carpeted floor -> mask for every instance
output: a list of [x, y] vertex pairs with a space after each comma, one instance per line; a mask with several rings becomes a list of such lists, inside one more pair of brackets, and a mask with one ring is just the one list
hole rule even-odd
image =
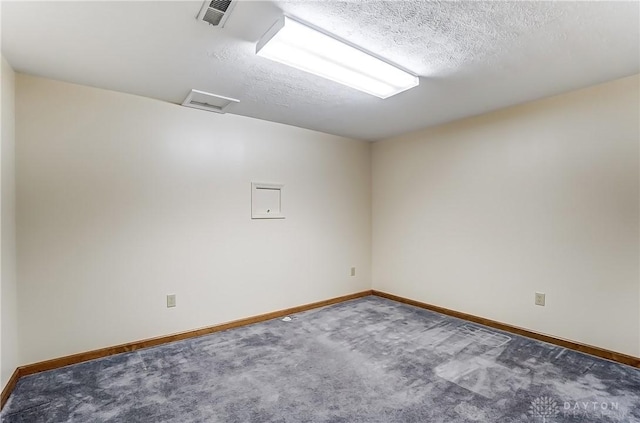
[[233, 423], [238, 422], [333, 422], [454, 423], [481, 422], [500, 423], [523, 422], [640, 422], [640, 374], [639, 370], [376, 297], [368, 297], [294, 315], [291, 321], [274, 320], [198, 338], [97, 360], [22, 378], [2, 413], [2, 422], [177, 422]]

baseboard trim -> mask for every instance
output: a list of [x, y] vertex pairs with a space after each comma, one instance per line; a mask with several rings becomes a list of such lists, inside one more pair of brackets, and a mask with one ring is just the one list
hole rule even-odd
[[360, 292], [338, 297], [268, 313], [241, 319], [221, 324], [164, 336], [157, 337], [75, 354], [26, 365], [19, 367], [14, 373], [8, 384], [2, 392], [1, 410], [4, 406], [20, 377], [84, 362], [126, 352], [129, 352], [173, 342], [206, 335], [230, 329], [274, 319], [301, 312], [371, 295], [371, 289]]
[[519, 327], [485, 318], [449, 309], [410, 299], [381, 291], [372, 290], [373, 295], [425, 309], [468, 321], [484, 325], [496, 329], [530, 338], [577, 351], [623, 364], [638, 368], [640, 368], [640, 358], [625, 354], [577, 342], [540, 333]]
[[15, 369], [2, 391], [0, 395], [0, 411], [4, 406], [8, 400], [10, 395], [14, 389], [20, 376], [19, 369]]

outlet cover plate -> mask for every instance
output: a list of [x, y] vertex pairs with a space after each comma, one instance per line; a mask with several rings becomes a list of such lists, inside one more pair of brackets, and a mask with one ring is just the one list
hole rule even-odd
[[535, 295], [535, 304], [539, 306], [545, 306], [545, 303], [546, 297], [545, 293], [536, 292]]
[[174, 294], [168, 294], [166, 298], [167, 304], [167, 308], [177, 307], [176, 306], [176, 295]]

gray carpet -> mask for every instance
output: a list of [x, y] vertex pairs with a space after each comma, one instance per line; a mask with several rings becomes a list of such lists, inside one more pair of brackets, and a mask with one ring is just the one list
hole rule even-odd
[[518, 422], [640, 422], [640, 370], [617, 364], [376, 297], [367, 297], [295, 315], [291, 321], [274, 320], [198, 338], [97, 360], [22, 378], [2, 413], [2, 422], [174, 422], [178, 423], [201, 422], [369, 422], [441, 422], [446, 423], [479, 422], [503, 423]]

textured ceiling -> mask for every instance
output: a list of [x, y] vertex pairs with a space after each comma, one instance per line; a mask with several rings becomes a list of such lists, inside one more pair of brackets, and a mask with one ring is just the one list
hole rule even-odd
[[[202, 2], [2, 2], [2, 53], [17, 71], [180, 103], [193, 88], [241, 99], [229, 112], [356, 138], [375, 140], [637, 73], [640, 69], [640, 2], [514, 2], [372, 1], [237, 1], [225, 28], [214, 28], [195, 20]], [[311, 23], [405, 67], [421, 77], [420, 87], [383, 100], [255, 56], [255, 43], [283, 12]]]

